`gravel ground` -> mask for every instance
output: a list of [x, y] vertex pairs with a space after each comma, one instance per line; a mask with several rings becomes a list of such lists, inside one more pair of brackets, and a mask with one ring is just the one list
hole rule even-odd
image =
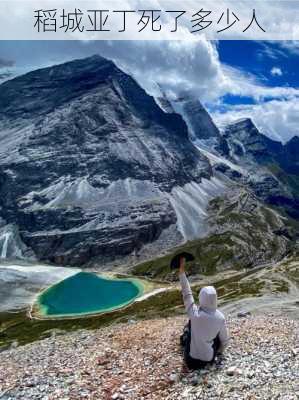
[[95, 331], [82, 331], [64, 335], [54, 335], [50, 338], [24, 346], [0, 352], [0, 400], [16, 399], [29, 400], [41, 399], [45, 400], [90, 399], [104, 400], [117, 399], [195, 399], [245, 399], [249, 400], [266, 399], [281, 399], [286, 400], [299, 399], [299, 357], [298, 322], [269, 315], [228, 319], [231, 336], [230, 344], [224, 357], [208, 368], [197, 372], [189, 372], [182, 362], [182, 357], [179, 345], [179, 336], [186, 319], [182, 317], [142, 321], [116, 325]]

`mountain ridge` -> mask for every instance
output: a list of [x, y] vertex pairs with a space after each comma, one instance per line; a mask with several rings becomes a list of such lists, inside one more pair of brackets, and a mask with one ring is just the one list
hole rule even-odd
[[[292, 167], [296, 178], [297, 168], [296, 139], [283, 147], [260, 134], [252, 122], [247, 120], [228, 127], [222, 135], [210, 116], [198, 100], [185, 94], [171, 102], [163, 93], [166, 112], [159, 107], [160, 101], [148, 95], [133, 78], [123, 72], [111, 61], [99, 56], [95, 56], [31, 72], [3, 83], [0, 87], [0, 217], [5, 221], [0, 230], [0, 240], [7, 240], [5, 224], [13, 224], [26, 248], [32, 249], [38, 259], [63, 264], [80, 265], [92, 262], [99, 266], [132, 255], [146, 254], [147, 245], [151, 246], [150, 252], [163, 251], [184, 242], [209, 235], [209, 202], [231, 190], [249, 189], [262, 201], [281, 206], [296, 218], [296, 180], [288, 169]], [[287, 163], [284, 151], [292, 153], [292, 162]], [[282, 171], [274, 174], [274, 167]], [[235, 133], [241, 145], [236, 142]], [[7, 248], [15, 247], [12, 243]]]
[[[209, 179], [213, 174], [208, 161], [189, 141], [187, 128], [181, 116], [165, 114], [150, 96], [130, 77], [102, 58], [91, 58], [33, 72], [3, 84], [6, 90], [0, 92], [0, 138], [3, 156], [0, 162], [0, 173], [1, 217], [9, 223], [17, 223], [25, 244], [33, 249], [39, 259], [62, 263], [81, 264], [96, 256], [122, 256], [139, 248], [145, 243], [157, 240], [164, 229], [173, 226], [173, 241], [178, 242], [180, 235], [175, 226], [176, 215], [168, 197], [174, 187], [182, 187], [191, 182], [200, 184], [203, 178]], [[66, 92], [57, 105], [56, 100], [63, 91], [62, 82], [53, 71], [58, 69], [63, 76], [67, 75]], [[36, 97], [36, 88], [32, 82], [38, 79], [40, 73], [45, 80], [40, 98]], [[25, 87], [18, 98], [12, 102], [6, 92], [15, 94], [23, 83]], [[19, 107], [25, 90], [27, 98], [27, 107]], [[74, 87], [74, 92], [69, 93], [69, 86]], [[102, 75], [98, 76], [95, 72], [100, 71]]]

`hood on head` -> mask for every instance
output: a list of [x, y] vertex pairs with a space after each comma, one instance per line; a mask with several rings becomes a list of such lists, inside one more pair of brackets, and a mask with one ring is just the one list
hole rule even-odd
[[200, 307], [205, 310], [210, 311], [215, 311], [217, 307], [217, 294], [216, 289], [212, 286], [206, 286], [201, 289], [199, 295], [199, 299]]

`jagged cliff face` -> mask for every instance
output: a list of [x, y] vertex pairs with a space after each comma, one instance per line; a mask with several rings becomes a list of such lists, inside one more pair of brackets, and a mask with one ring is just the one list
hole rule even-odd
[[251, 161], [260, 164], [265, 164], [273, 161], [273, 156], [281, 152], [282, 144], [279, 142], [273, 141], [260, 133], [254, 124], [251, 119], [243, 119], [232, 123], [227, 126], [224, 132], [224, 136], [229, 145], [231, 156], [237, 160], [247, 158], [247, 162]]
[[299, 173], [299, 138], [298, 136], [294, 136], [290, 141], [285, 144], [284, 148], [283, 157], [280, 162], [284, 166], [285, 170], [291, 174], [295, 174], [298, 175]]
[[171, 193], [178, 188], [184, 197], [184, 186], [188, 184], [200, 185], [203, 179], [210, 180], [212, 172], [209, 162], [190, 142], [186, 125], [180, 115], [164, 113], [157, 105], [153, 98], [147, 95], [132, 78], [120, 71], [112, 62], [99, 57], [90, 58], [36, 71], [2, 84], [0, 92], [0, 186], [1, 216], [8, 223], [15, 223], [19, 228], [23, 242], [33, 249], [38, 258], [62, 263], [81, 264], [94, 257], [99, 256], [111, 258], [136, 251], [145, 243], [156, 241], [164, 229], [174, 226], [173, 237], [174, 243], [182, 239], [182, 233], [174, 229], [177, 221], [176, 200]]
[[100, 57], [93, 57], [33, 72], [2, 85], [0, 94], [1, 164], [12, 161], [28, 168], [32, 175], [31, 163], [41, 160], [46, 167], [45, 174], [59, 176], [74, 173], [74, 169], [78, 170], [77, 175], [84, 176], [88, 173], [92, 176], [94, 187], [104, 187], [116, 179], [132, 178], [142, 180], [150, 179], [158, 184], [161, 189], [168, 191], [177, 184], [185, 184], [191, 180], [200, 181], [202, 174], [209, 178], [208, 164], [187, 140], [188, 136], [187, 128], [181, 117], [176, 114], [166, 114], [157, 106], [153, 98], [147, 95], [132, 78], [122, 72], [111, 62]]
[[34, 252], [24, 244], [21, 239], [17, 225], [12, 224], [4, 225], [4, 220], [2, 227], [0, 222], [0, 250], [1, 248], [0, 256], [0, 260], [11, 259], [26, 259], [35, 260]]
[[200, 149], [206, 150], [207, 149], [217, 152], [227, 157], [228, 153], [228, 147], [225, 140], [209, 114], [200, 102], [199, 99], [187, 93], [182, 93], [180, 96], [173, 100], [168, 99], [166, 94], [162, 90], [162, 95], [159, 99], [159, 103], [166, 113], [174, 113], [176, 112], [182, 116], [188, 126], [189, 136], [192, 142]]
[[[35, 258], [70, 265], [117, 263], [126, 256], [149, 257], [185, 241], [202, 238], [217, 230], [210, 217], [213, 210], [208, 207], [210, 201], [231, 191], [253, 190], [259, 199], [281, 207], [294, 217], [298, 218], [298, 138], [284, 145], [266, 138], [256, 128], [250, 120], [240, 121], [227, 127], [222, 135], [207, 112], [197, 99], [186, 95], [171, 101], [164, 95], [156, 102], [130, 77], [117, 68], [111, 61], [97, 56], [35, 71], [0, 85], [0, 257]], [[260, 234], [270, 243], [274, 240], [266, 225], [260, 225]], [[241, 228], [246, 238], [246, 223]]]
[[224, 132], [224, 137], [228, 144], [230, 157], [233, 162], [243, 167], [248, 173], [246, 182], [255, 192], [260, 198], [273, 205], [279, 207], [288, 213], [291, 217], [299, 218], [299, 151], [299, 138], [295, 137], [289, 142], [284, 145], [281, 143], [270, 139], [258, 131], [258, 130], [250, 119], [244, 119], [231, 124], [227, 126]]
[[272, 205], [279, 207], [290, 216], [297, 219], [299, 215], [299, 177], [299, 138], [295, 137], [284, 145], [267, 137], [261, 133], [250, 119], [243, 119], [229, 124], [221, 133], [206, 110], [194, 95], [184, 94], [175, 100], [168, 99], [166, 94], [162, 92], [162, 97], [158, 100], [167, 113], [177, 112], [182, 115], [188, 127], [190, 139], [198, 150], [208, 158], [213, 170], [225, 175], [234, 182], [250, 188], [262, 200]]

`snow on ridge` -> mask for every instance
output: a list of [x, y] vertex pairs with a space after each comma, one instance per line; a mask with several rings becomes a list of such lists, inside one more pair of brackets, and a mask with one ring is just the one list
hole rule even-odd
[[[233, 143], [240, 147], [242, 150], [244, 156], [246, 153], [246, 149], [243, 143], [239, 140], [235, 138], [232, 139]], [[234, 154], [232, 155], [236, 158], [239, 158]]]
[[51, 208], [55, 208], [63, 206], [74, 205], [80, 206], [96, 202], [99, 198], [99, 194], [97, 189], [90, 185], [86, 178], [78, 179], [66, 185], [57, 196], [48, 203], [47, 207]]
[[247, 175], [248, 173], [245, 169], [223, 157], [218, 154], [213, 153], [207, 149], [203, 147], [201, 143], [198, 141], [193, 141], [194, 144], [202, 154], [206, 156], [209, 160], [212, 165], [218, 164], [221, 163], [226, 165], [233, 170], [237, 171], [243, 175]]
[[0, 264], [0, 312], [23, 309], [32, 304], [40, 290], [45, 288], [80, 272], [79, 268], [62, 267], [37, 264], [24, 263], [24, 264], [11, 263], [11, 264], [6, 263]]
[[0, 164], [6, 164], [15, 163], [23, 161], [26, 161], [26, 156], [21, 155], [19, 151], [19, 146], [25, 142], [32, 132], [33, 128], [33, 124], [24, 125], [20, 124], [12, 127], [8, 127], [3, 124], [0, 124]]
[[33, 201], [35, 195], [41, 196], [48, 200], [46, 204], [41, 206], [33, 203], [32, 208], [63, 208], [69, 206], [77, 206], [85, 209], [95, 207], [102, 207], [109, 206], [124, 202], [129, 203], [132, 199], [137, 200], [153, 199], [161, 197], [162, 193], [151, 181], [144, 181], [127, 178], [123, 180], [118, 179], [105, 188], [96, 188], [89, 183], [87, 177], [83, 177], [69, 182], [69, 178], [64, 178], [39, 192], [31, 192], [22, 200], [29, 201]]
[[0, 258], [6, 258], [7, 256], [8, 243], [10, 238], [12, 234], [11, 232], [6, 232], [0, 236], [0, 246], [3, 241], [1, 254]]
[[15, 258], [20, 259], [24, 258], [23, 253], [26, 249], [26, 246], [22, 243], [17, 230], [16, 226], [12, 225], [13, 224], [8, 224], [1, 228], [0, 229], [0, 259]]
[[219, 138], [214, 136], [214, 137], [209, 138], [205, 139], [201, 139], [197, 138], [194, 140], [192, 140], [192, 142], [196, 147], [200, 147], [205, 150], [212, 152], [217, 152], [213, 149], [215, 149], [219, 143]]
[[77, 268], [64, 267], [48, 265], [44, 264], [19, 264], [15, 263], [9, 264], [0, 264], [0, 268], [2, 272], [9, 271], [15, 271], [20, 273], [23, 275], [35, 277], [35, 280], [38, 280], [38, 274], [44, 275], [43, 281], [47, 282], [48, 277], [50, 281], [64, 279], [73, 275], [81, 271], [81, 269]]
[[182, 187], [174, 187], [168, 197], [170, 202], [176, 213], [177, 219], [177, 227], [185, 240], [191, 240], [205, 236], [208, 230], [206, 219], [208, 215], [206, 210], [210, 200], [224, 193], [227, 188], [226, 184], [216, 177], [212, 177], [210, 180], [203, 178], [201, 183], [192, 182], [187, 184]]

